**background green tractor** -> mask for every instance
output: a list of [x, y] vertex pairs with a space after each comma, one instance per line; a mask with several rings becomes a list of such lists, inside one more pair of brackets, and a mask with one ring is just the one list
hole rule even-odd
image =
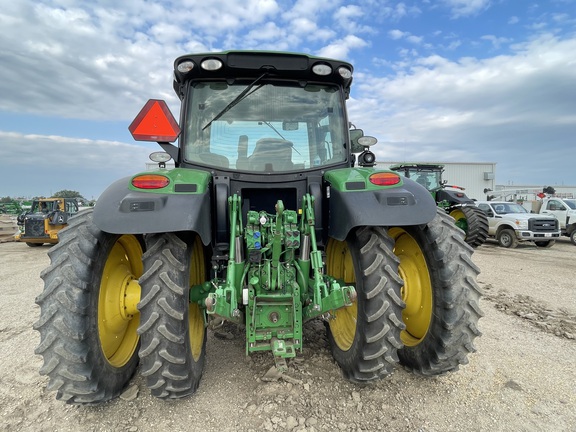
[[14, 200], [8, 200], [4, 201], [0, 201], [0, 214], [18, 215], [23, 212], [23, 209], [19, 202]]
[[[162, 399], [180, 398], [194, 392], [200, 383], [205, 359], [207, 328], [224, 320], [245, 327], [246, 353], [268, 352], [282, 371], [305, 346], [303, 327], [308, 320], [325, 320], [333, 357], [347, 379], [361, 384], [387, 376], [399, 363], [421, 375], [439, 375], [465, 364], [478, 332], [480, 290], [476, 282], [477, 270], [470, 258], [472, 251], [449, 216], [439, 211], [426, 188], [392, 171], [373, 169], [374, 156], [368, 148], [377, 141], [356, 130], [350, 133], [345, 104], [349, 94], [353, 69], [347, 62], [290, 53], [234, 51], [181, 56], [174, 63], [174, 90], [182, 102], [179, 125], [164, 102], [150, 99], [129, 128], [135, 139], [156, 141], [165, 151], [151, 154], [159, 169], [118, 180], [103, 192], [94, 208], [79, 213], [61, 233], [61, 241], [48, 252], [52, 263], [42, 274], [46, 288], [36, 299], [42, 311], [35, 327], [41, 334], [36, 352], [45, 358], [41, 373], [49, 376], [48, 388], [57, 391], [57, 398], [70, 403], [93, 404], [117, 397], [138, 367], [152, 394]], [[175, 169], [165, 169], [172, 157]]]
[[442, 174], [445, 166], [437, 164], [415, 164], [400, 164], [389, 167], [391, 170], [399, 172], [406, 177], [413, 179], [428, 189], [434, 198], [438, 206], [455, 219], [456, 225], [466, 233], [465, 241], [473, 247], [477, 247], [483, 244], [486, 240], [488, 236], [488, 220], [485, 214], [475, 204], [473, 200], [466, 196], [461, 187], [452, 185], [447, 185], [446, 181], [442, 180]]

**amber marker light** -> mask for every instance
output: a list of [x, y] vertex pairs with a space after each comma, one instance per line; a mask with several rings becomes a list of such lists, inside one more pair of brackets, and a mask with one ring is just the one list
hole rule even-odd
[[169, 185], [171, 181], [166, 177], [161, 175], [149, 174], [136, 176], [132, 180], [132, 185], [137, 188], [142, 189], [158, 189], [163, 188]]
[[381, 172], [370, 175], [369, 180], [372, 184], [379, 186], [391, 186], [400, 183], [400, 177], [398, 174], [390, 172]]

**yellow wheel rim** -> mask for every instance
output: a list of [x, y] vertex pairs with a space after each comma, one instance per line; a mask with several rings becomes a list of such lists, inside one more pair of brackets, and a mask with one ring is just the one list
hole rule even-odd
[[464, 214], [462, 210], [458, 209], [455, 209], [450, 212], [450, 216], [455, 219], [455, 223], [457, 227], [461, 229], [465, 232], [467, 233], [468, 229], [468, 223], [466, 215]]
[[456, 220], [457, 221], [459, 221], [461, 219], [466, 219], [466, 217], [464, 213], [459, 209], [455, 209], [450, 212], [450, 216]]
[[137, 238], [132, 235], [123, 235], [116, 242], [110, 251], [105, 263], [100, 286], [98, 304], [98, 333], [103, 353], [108, 362], [113, 366], [118, 368], [124, 366], [134, 355], [139, 339], [136, 331], [139, 324], [139, 313], [136, 306], [140, 298], [140, 288], [137, 280], [143, 274], [142, 248]]
[[[189, 332], [189, 337], [192, 356], [196, 362], [201, 356], [204, 340], [205, 330], [203, 312], [197, 303], [190, 303], [188, 316]], [[194, 242], [190, 265], [190, 278], [189, 282], [191, 286], [203, 283], [205, 280], [205, 270], [203, 248], [198, 236]]]
[[[327, 256], [326, 260], [327, 274], [337, 279], [343, 280], [347, 284], [352, 285], [356, 282], [352, 257], [345, 241], [338, 241], [330, 238], [327, 247]], [[355, 300], [351, 306], [342, 308], [332, 311], [333, 317], [329, 322], [330, 330], [336, 344], [340, 350], [345, 351], [350, 349], [355, 339], [357, 320], [357, 300]]]
[[407, 232], [401, 228], [393, 228], [389, 230], [389, 234], [395, 241], [394, 252], [400, 260], [399, 273], [404, 282], [402, 290], [402, 298], [406, 304], [402, 314], [403, 321], [406, 326], [405, 330], [401, 332], [401, 339], [405, 346], [414, 346], [421, 342], [427, 333], [431, 322], [433, 301], [432, 288], [428, 267], [425, 258], [417, 241]]

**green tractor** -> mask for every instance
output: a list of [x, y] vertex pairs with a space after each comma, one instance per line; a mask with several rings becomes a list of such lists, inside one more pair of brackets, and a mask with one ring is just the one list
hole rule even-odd
[[7, 200], [5, 201], [0, 201], [0, 214], [17, 215], [18, 215], [23, 212], [23, 209], [18, 201], [12, 200]]
[[452, 185], [447, 185], [445, 180], [442, 180], [442, 174], [444, 170], [444, 166], [439, 164], [421, 164], [411, 163], [409, 164], [400, 164], [389, 167], [391, 170], [399, 172], [406, 177], [416, 180], [420, 184], [427, 188], [434, 198], [438, 206], [455, 219], [456, 225], [466, 233], [465, 237], [465, 241], [474, 248], [483, 244], [486, 240], [488, 236], [488, 219], [484, 212], [480, 210], [470, 198], [463, 192], [464, 188]]
[[[161, 399], [180, 398], [195, 392], [200, 383], [206, 356], [207, 329], [226, 320], [245, 328], [246, 354], [264, 352], [284, 372], [306, 344], [303, 328], [309, 320], [325, 321], [332, 354], [347, 380], [362, 384], [387, 376], [399, 363], [419, 374], [433, 376], [456, 370], [474, 350], [481, 294], [476, 281], [478, 270], [470, 260], [472, 251], [449, 216], [440, 211], [426, 189], [392, 171], [374, 169], [370, 147], [377, 140], [349, 127], [345, 103], [349, 95], [353, 69], [347, 62], [292, 53], [232, 51], [181, 56], [174, 63], [174, 89], [182, 104], [179, 124], [163, 101], [149, 100], [129, 128], [136, 140], [157, 141], [164, 151], [150, 155], [159, 168], [116, 181], [104, 191], [94, 208], [79, 213], [60, 234], [60, 242], [48, 252], [52, 263], [42, 272], [45, 288], [36, 300], [42, 310], [35, 326], [41, 336], [36, 352], [44, 357], [40, 373], [49, 376], [48, 389], [57, 391], [57, 399], [76, 404], [96, 404], [118, 396], [138, 368], [152, 394]], [[165, 165], [173, 158], [173, 170]]]

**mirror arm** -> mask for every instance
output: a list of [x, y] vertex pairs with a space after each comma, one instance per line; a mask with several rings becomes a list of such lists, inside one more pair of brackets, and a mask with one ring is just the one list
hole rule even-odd
[[168, 142], [158, 142], [158, 143], [162, 148], [165, 152], [169, 154], [175, 162], [176, 166], [180, 165], [179, 164], [179, 148]]

